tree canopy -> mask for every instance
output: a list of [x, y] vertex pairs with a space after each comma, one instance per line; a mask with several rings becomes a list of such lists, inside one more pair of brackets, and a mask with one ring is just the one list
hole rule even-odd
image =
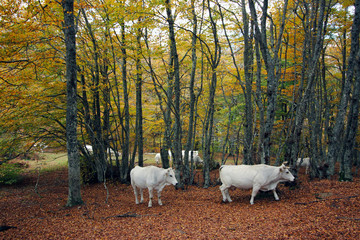
[[[359, 9], [359, 1], [314, 0], [260, 1], [247, 0], [172, 1], [146, 0], [142, 1], [108, 0], [75, 1], [74, 12], [76, 30], [78, 113], [78, 148], [97, 173], [97, 181], [103, 181], [101, 169], [105, 167], [124, 182], [128, 180], [128, 171], [134, 166], [136, 153], [141, 158], [143, 151], [162, 153], [164, 167], [168, 167], [167, 149], [174, 153], [178, 177], [191, 178], [191, 160], [182, 162], [180, 150], [200, 150], [204, 160], [204, 174], [208, 176], [208, 170], [215, 167], [214, 152], [221, 152], [223, 165], [231, 155], [247, 164], [263, 163], [276, 164], [287, 160], [294, 169], [297, 157], [312, 157], [311, 177], [321, 177], [334, 174], [333, 166], [340, 160], [343, 180], [351, 180], [351, 171], [344, 167], [356, 160], [360, 139], [358, 123], [359, 97], [357, 93], [359, 82], [359, 26], [356, 13]], [[66, 55], [62, 6], [57, 0], [3, 0], [0, 7], [0, 155], [6, 160], [33, 149], [36, 143], [43, 142], [54, 147], [66, 145], [66, 70], [65, 65]], [[93, 158], [84, 149], [86, 143], [94, 147]], [[107, 161], [108, 149], [114, 150], [117, 154]], [[330, 168], [324, 173], [318, 170], [325, 166]], [[348, 152], [346, 163], [342, 160]], [[114, 173], [109, 164], [116, 167]]]

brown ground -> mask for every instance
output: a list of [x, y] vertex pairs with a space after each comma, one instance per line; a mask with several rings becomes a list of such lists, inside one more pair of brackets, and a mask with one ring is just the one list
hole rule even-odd
[[34, 192], [36, 176], [29, 177], [21, 185], [9, 187], [2, 187], [0, 191], [0, 225], [16, 226], [16, 228], [0, 232], [0, 239], [187, 239], [359, 239], [360, 229], [360, 179], [355, 177], [354, 182], [339, 182], [335, 180], [316, 180], [309, 182], [302, 172], [300, 188], [292, 190], [280, 184], [278, 190], [280, 201], [274, 201], [273, 195], [264, 193], [256, 197], [254, 206], [249, 204], [250, 191], [236, 190], [231, 190], [230, 194], [234, 201], [226, 204], [221, 204], [221, 195], [218, 185], [207, 189], [194, 186], [190, 187], [186, 190], [176, 190], [171, 186], [165, 187], [162, 196], [164, 206], [158, 206], [156, 198], [151, 209], [147, 207], [148, 195], [145, 191], [145, 203], [136, 206], [131, 186], [120, 184], [116, 182], [107, 184], [110, 196], [106, 204], [106, 192], [103, 184], [99, 184], [82, 187], [82, 197], [86, 204], [80, 207], [68, 208], [64, 207], [67, 200], [67, 170], [61, 170], [41, 175], [38, 189], [41, 197]]

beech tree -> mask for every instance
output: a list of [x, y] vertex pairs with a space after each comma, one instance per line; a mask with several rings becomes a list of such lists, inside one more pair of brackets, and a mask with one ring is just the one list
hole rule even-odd
[[329, 147], [328, 162], [330, 163], [329, 174], [333, 174], [334, 168], [334, 163], [336, 159], [336, 153], [339, 149], [339, 144], [335, 144], [340, 134], [340, 129], [344, 129], [342, 121], [344, 120], [345, 103], [349, 97], [351, 92], [350, 104], [347, 119], [347, 124], [344, 137], [344, 144], [343, 155], [340, 162], [341, 166], [340, 173], [340, 180], [351, 181], [352, 179], [352, 174], [351, 170], [354, 157], [355, 139], [358, 126], [359, 109], [360, 87], [359, 77], [360, 55], [359, 39], [360, 29], [360, 0], [355, 0], [355, 10], [351, 33], [351, 48], [348, 63], [345, 82], [338, 113], [334, 130]]
[[74, 0], [63, 0], [62, 4], [64, 11], [64, 30], [66, 50], [66, 67], [67, 89], [67, 103], [66, 126], [68, 160], [69, 184], [69, 192], [67, 206], [72, 206], [79, 205], [83, 203], [80, 190], [81, 190], [80, 164], [78, 151], [77, 136], [77, 88], [76, 90], [77, 82], [76, 46], [76, 35], [74, 17]]

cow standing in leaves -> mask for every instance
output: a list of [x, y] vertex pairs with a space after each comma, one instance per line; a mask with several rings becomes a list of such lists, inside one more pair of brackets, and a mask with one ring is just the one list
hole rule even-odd
[[131, 170], [130, 174], [131, 180], [131, 184], [134, 190], [136, 204], [139, 204], [138, 197], [137, 198], [138, 193], [137, 188], [141, 189], [140, 190], [140, 197], [141, 195], [140, 203], [144, 202], [143, 201], [143, 189], [148, 188], [149, 194], [149, 200], [148, 207], [152, 207], [153, 190], [155, 189], [158, 194], [158, 201], [159, 205], [162, 205], [161, 196], [161, 192], [166, 185], [175, 185], [178, 183], [175, 177], [174, 172], [172, 168], [165, 169], [154, 166], [150, 166], [144, 167], [137, 166]]
[[243, 189], [252, 189], [250, 204], [254, 204], [254, 199], [260, 189], [262, 191], [267, 191], [271, 190], [273, 192], [275, 200], [280, 200], [276, 192], [276, 187], [279, 182], [292, 181], [294, 180], [294, 177], [287, 167], [284, 164], [279, 167], [271, 166], [263, 164], [258, 165], [224, 165], [220, 167], [220, 177], [222, 184], [220, 188], [223, 198], [223, 202], [232, 202], [229, 194], [228, 189], [232, 186]]

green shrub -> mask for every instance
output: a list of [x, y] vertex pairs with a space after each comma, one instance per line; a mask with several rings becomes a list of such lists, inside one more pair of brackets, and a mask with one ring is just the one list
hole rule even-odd
[[23, 170], [20, 165], [16, 164], [6, 163], [4, 163], [0, 165], [0, 184], [5, 184], [10, 185], [18, 182], [22, 179], [22, 175], [20, 174], [24, 171]]

